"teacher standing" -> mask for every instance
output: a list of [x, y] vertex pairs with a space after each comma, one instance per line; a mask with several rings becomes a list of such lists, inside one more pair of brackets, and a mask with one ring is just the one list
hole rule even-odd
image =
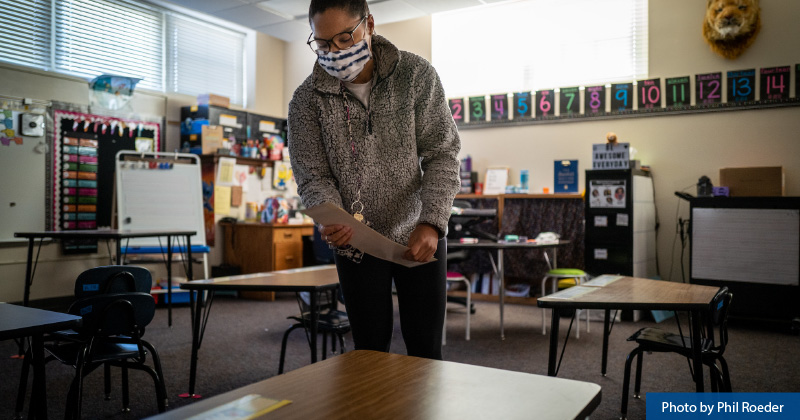
[[459, 188], [459, 161], [460, 140], [436, 71], [426, 59], [398, 49], [386, 39], [375, 33], [375, 23], [365, 0], [312, 0], [309, 9], [311, 32], [308, 44], [318, 57], [312, 73], [295, 92], [289, 107], [288, 142], [293, 170], [303, 204], [309, 208], [329, 201], [342, 208], [383, 235], [408, 247], [405, 258], [425, 264], [410, 268], [373, 257], [349, 245], [353, 231], [342, 225], [320, 226], [321, 235], [335, 251], [335, 261], [356, 348], [389, 352], [393, 327], [392, 280], [396, 287], [402, 335], [409, 355], [435, 359], [442, 359], [441, 345], [446, 299], [446, 230], [453, 199]]

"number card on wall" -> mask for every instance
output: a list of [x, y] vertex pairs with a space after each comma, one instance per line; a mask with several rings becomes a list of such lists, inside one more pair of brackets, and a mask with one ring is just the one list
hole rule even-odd
[[672, 108], [688, 106], [690, 105], [690, 79], [689, 75], [684, 77], [667, 78], [665, 87], [666, 105], [668, 108]]
[[469, 97], [470, 121], [471, 122], [486, 121], [486, 116], [485, 104], [486, 96], [478, 96], [476, 97]]
[[584, 93], [584, 113], [589, 115], [594, 114], [600, 114], [604, 113], [606, 108], [605, 103], [606, 101], [605, 86], [594, 86], [590, 87], [586, 87]]
[[796, 64], [795, 71], [795, 98], [800, 98], [800, 83], [798, 83], [798, 74], [800, 74], [800, 64]]
[[661, 78], [651, 79], [638, 81], [638, 109], [654, 109], [661, 108]]
[[632, 98], [632, 83], [626, 83], [622, 84], [612, 84], [611, 101], [611, 112], [619, 112], [630, 111], [633, 109]]
[[497, 95], [492, 95], [490, 100], [491, 112], [490, 117], [491, 121], [500, 121], [509, 119], [508, 108], [508, 94], [495, 94]]
[[536, 117], [546, 117], [554, 115], [554, 90], [541, 90], [536, 92]]
[[532, 109], [531, 104], [531, 92], [520, 92], [518, 93], [514, 93], [513, 99], [514, 119], [521, 118], [531, 117], [531, 113]]
[[705, 105], [721, 103], [722, 97], [722, 72], [715, 72], [717, 73], [699, 74], [695, 76], [696, 86], [696, 92], [695, 105]]
[[750, 70], [732, 71], [727, 72], [728, 93], [727, 98], [727, 102], [749, 102], [755, 100], [755, 69], [748, 69]]
[[771, 100], [782, 100], [789, 99], [790, 66], [780, 66], [782, 67], [762, 68], [760, 72], [761, 76], [760, 101]]
[[580, 110], [579, 88], [577, 87], [560, 88], [560, 107], [559, 105], [560, 116], [578, 115]]
[[449, 99], [449, 107], [454, 120], [457, 123], [462, 123], [465, 121], [464, 114], [464, 101], [461, 97], [456, 99]]

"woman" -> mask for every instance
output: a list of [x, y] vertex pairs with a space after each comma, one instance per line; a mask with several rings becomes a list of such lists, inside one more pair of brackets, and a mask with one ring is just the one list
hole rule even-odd
[[413, 54], [399, 50], [386, 39], [374, 33], [374, 21], [365, 0], [311, 0], [309, 18], [312, 32], [308, 43], [318, 57], [311, 74], [296, 91], [289, 107], [289, 150], [299, 193], [305, 206], [310, 207], [329, 202], [349, 211], [356, 218], [390, 239], [408, 246], [405, 256], [409, 260], [428, 263], [410, 268], [366, 255], [349, 245], [353, 233], [350, 228], [339, 225], [320, 226], [321, 235], [336, 251], [335, 260], [356, 348], [389, 352], [393, 326], [392, 280], [397, 290], [402, 335], [409, 355], [440, 360], [446, 295], [446, 229], [453, 198], [460, 186], [458, 178], [460, 141], [437, 74], [428, 62]]

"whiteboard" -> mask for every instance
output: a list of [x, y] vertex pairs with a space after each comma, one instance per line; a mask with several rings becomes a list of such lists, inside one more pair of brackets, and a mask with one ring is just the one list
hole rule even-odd
[[14, 123], [12, 127], [16, 133], [14, 139], [21, 138], [21, 145], [16, 141], [5, 138], [0, 145], [0, 196], [0, 242], [26, 241], [26, 239], [13, 238], [15, 232], [45, 231], [46, 215], [46, 150], [45, 137], [24, 137], [18, 135], [18, 129], [20, 112], [14, 111], [11, 119]]
[[694, 208], [692, 214], [692, 273], [691, 278], [798, 286], [800, 281], [800, 209], [753, 209], [731, 208]]
[[[198, 155], [174, 153], [142, 153], [122, 151], [117, 154], [115, 163], [117, 218], [117, 227], [122, 230], [193, 230], [198, 232], [190, 238], [193, 245], [206, 245], [203, 209], [201, 167]], [[133, 246], [167, 246], [163, 239], [160, 244], [158, 238], [132, 238], [126, 245]], [[149, 162], [173, 164], [169, 169], [150, 168]], [[144, 158], [144, 161], [124, 161], [126, 156]], [[187, 160], [191, 163], [182, 163], [178, 161]]]

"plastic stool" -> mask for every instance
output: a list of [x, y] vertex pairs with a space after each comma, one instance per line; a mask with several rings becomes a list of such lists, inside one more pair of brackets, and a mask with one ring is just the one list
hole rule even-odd
[[[548, 280], [551, 280], [552, 286], [551, 293], [555, 293], [559, 289], [575, 286], [590, 280], [588, 276], [583, 270], [567, 268], [550, 269], [542, 280], [541, 289], [541, 297], [546, 295], [546, 288]], [[577, 310], [578, 324], [576, 331], [576, 338], [580, 338], [580, 314], [585, 311], [586, 315], [587, 333], [590, 332], [589, 310]], [[546, 336], [547, 309], [542, 307], [542, 334]]]

